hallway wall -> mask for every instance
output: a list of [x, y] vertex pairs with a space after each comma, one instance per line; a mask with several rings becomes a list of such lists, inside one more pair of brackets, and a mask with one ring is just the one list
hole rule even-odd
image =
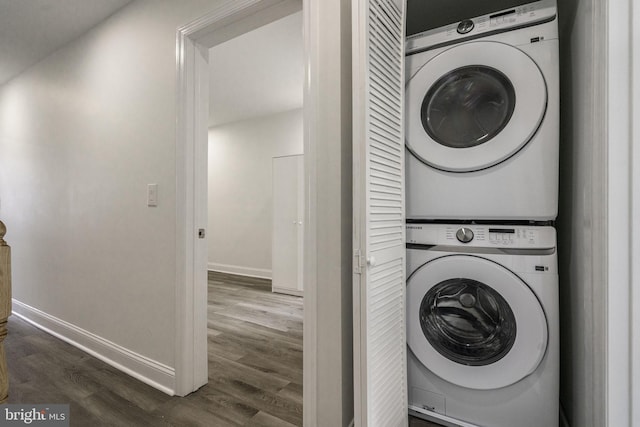
[[[137, 0], [115, 14], [100, 25], [0, 88], [0, 215], [8, 228], [7, 241], [13, 246], [14, 310], [35, 316], [59, 334], [88, 345], [134, 371], [144, 364], [153, 380], [171, 389], [174, 362], [176, 255], [176, 171], [176, 29], [215, 8], [220, 0]], [[148, 183], [158, 183], [158, 207], [147, 207], [146, 194]]]

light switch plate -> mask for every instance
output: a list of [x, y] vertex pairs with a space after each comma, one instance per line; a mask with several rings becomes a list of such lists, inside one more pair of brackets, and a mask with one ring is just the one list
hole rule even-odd
[[154, 207], [158, 206], [158, 193], [157, 184], [148, 184], [147, 195], [147, 203], [149, 207]]

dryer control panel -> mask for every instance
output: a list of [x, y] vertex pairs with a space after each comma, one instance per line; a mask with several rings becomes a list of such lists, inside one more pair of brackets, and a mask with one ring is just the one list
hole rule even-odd
[[[497, 33], [531, 26], [553, 21], [556, 17], [557, 4], [555, 0], [540, 0], [493, 13], [453, 23], [446, 26], [411, 35], [406, 38], [406, 56], [415, 53], [453, 43]], [[557, 39], [557, 33], [548, 37]]]
[[556, 235], [554, 227], [544, 226], [531, 226], [456, 224], [418, 224], [412, 223], [406, 225], [406, 240], [408, 244], [435, 246], [441, 245], [448, 246], [463, 246], [483, 248], [491, 247], [496, 248], [529, 249], [550, 249], [556, 247]]

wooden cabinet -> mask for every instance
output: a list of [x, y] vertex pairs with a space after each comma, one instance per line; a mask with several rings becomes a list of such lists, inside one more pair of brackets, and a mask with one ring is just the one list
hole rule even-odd
[[303, 154], [273, 158], [273, 217], [272, 240], [272, 291], [276, 292], [302, 296], [303, 292], [303, 234], [304, 226], [303, 222], [304, 208], [304, 169]]
[[10, 248], [4, 240], [6, 229], [3, 223], [0, 220], [0, 404], [5, 403], [8, 395], [8, 374], [3, 341], [7, 335], [7, 319], [11, 313], [11, 255]]

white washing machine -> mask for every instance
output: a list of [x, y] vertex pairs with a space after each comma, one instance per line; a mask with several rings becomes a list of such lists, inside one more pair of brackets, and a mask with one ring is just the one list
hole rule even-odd
[[518, 427], [557, 427], [559, 418], [559, 341], [558, 284], [555, 229], [551, 227], [488, 225], [407, 224], [407, 321], [409, 410], [411, 414], [449, 426]]
[[557, 217], [558, 193], [559, 106], [558, 35], [555, 0], [542, 0], [409, 36], [406, 42], [406, 59], [405, 128], [407, 183], [407, 218], [418, 219], [530, 220], [539, 221], [553, 220]]

